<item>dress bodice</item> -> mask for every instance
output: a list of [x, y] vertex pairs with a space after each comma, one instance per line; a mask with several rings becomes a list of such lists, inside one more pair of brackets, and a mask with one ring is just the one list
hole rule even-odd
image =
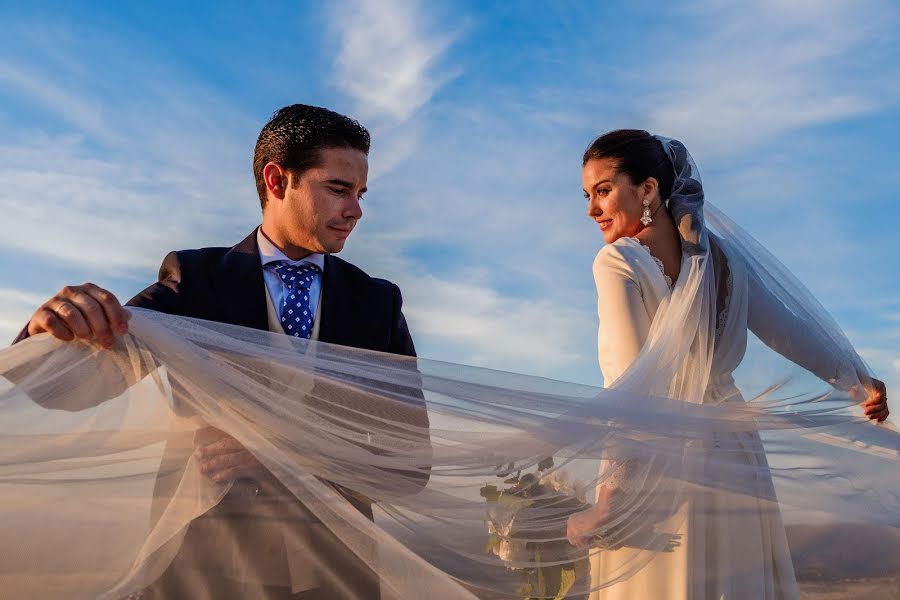
[[[826, 381], [840, 387], [855, 380], [855, 366], [842, 361], [842, 356], [822, 333], [812, 327], [796, 312], [777, 299], [749, 267], [735, 257], [721, 239], [712, 240], [721, 251], [720, 259], [725, 265], [712, 261], [710, 266], [726, 284], [710, 292], [725, 296], [714, 317], [715, 345], [709, 379], [711, 388], [719, 387], [734, 389], [731, 374], [740, 364], [746, 352], [749, 330], [775, 351]], [[639, 354], [649, 335], [652, 323], [660, 307], [678, 292], [680, 280], [670, 287], [660, 262], [635, 238], [621, 238], [599, 250], [594, 262], [593, 272], [598, 294], [598, 359], [604, 378], [604, 385], [608, 387], [625, 372]], [[686, 255], [682, 263], [682, 273], [690, 266]]]
[[[594, 262], [594, 276], [598, 294], [598, 361], [607, 387], [631, 365], [646, 341], [654, 318], [661, 305], [670, 298], [677, 285], [664, 272], [662, 262], [651, 253], [650, 249], [635, 238], [621, 238], [600, 250]], [[716, 343], [710, 375], [710, 388], [723, 387], [729, 396], [734, 388], [731, 374], [744, 357], [747, 343], [747, 307], [746, 280], [738, 264], [730, 265], [727, 284], [719, 290], [729, 296], [725, 300], [728, 308], [716, 316]], [[683, 262], [682, 270], [689, 266]], [[714, 396], [721, 396], [712, 390]]]

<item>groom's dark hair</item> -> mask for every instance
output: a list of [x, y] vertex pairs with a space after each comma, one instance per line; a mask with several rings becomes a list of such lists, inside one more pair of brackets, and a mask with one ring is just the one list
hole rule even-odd
[[266, 205], [266, 186], [263, 176], [263, 169], [267, 163], [274, 162], [298, 175], [318, 165], [322, 148], [352, 148], [368, 154], [370, 147], [370, 136], [368, 131], [356, 120], [324, 108], [301, 104], [294, 104], [278, 110], [260, 132], [255, 148], [253, 166], [256, 185], [262, 208]]
[[596, 138], [584, 152], [582, 166], [592, 159], [610, 159], [616, 161], [618, 172], [627, 174], [633, 184], [640, 184], [650, 177], [655, 178], [659, 185], [659, 192], [662, 200], [667, 200], [671, 194], [674, 181], [674, 168], [661, 142], [645, 130], [627, 129], [611, 131]]

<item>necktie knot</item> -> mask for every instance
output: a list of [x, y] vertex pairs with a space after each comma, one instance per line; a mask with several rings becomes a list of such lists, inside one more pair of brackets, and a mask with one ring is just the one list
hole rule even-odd
[[282, 280], [289, 290], [284, 295], [280, 313], [281, 325], [286, 334], [301, 338], [310, 339], [314, 323], [314, 315], [311, 309], [310, 296], [310, 289], [313, 283], [321, 272], [320, 268], [314, 264], [304, 263], [294, 265], [283, 262], [274, 266], [274, 271]]
[[296, 265], [282, 262], [273, 267], [275, 272], [290, 289], [309, 289], [315, 279], [321, 271], [318, 266], [308, 263], [304, 263]]

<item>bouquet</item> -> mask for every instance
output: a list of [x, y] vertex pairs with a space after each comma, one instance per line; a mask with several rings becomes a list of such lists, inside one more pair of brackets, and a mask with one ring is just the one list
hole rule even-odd
[[494, 485], [486, 485], [480, 489], [488, 504], [487, 517], [488, 536], [485, 551], [496, 555], [511, 569], [521, 572], [523, 582], [518, 591], [528, 600], [540, 598], [571, 599], [568, 593], [577, 581], [586, 579], [589, 575], [588, 551], [579, 551], [569, 544], [566, 537], [567, 520], [571, 514], [584, 510], [590, 506], [576, 491], [576, 487], [565, 472], [553, 469], [553, 461], [551, 456], [537, 464], [536, 472], [524, 474], [520, 471], [510, 477], [514, 465], [498, 468], [498, 477], [508, 477], [503, 483], [508, 486], [501, 489]]

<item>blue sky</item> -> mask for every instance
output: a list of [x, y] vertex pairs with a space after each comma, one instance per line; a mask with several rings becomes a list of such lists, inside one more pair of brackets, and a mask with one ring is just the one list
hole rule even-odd
[[94, 281], [126, 299], [153, 280], [160, 261], [169, 249], [234, 244], [260, 221], [250, 166], [253, 145], [261, 126], [279, 106], [296, 102], [324, 105], [357, 117], [374, 133], [365, 216], [343, 254], [346, 258], [401, 285], [419, 354], [427, 357], [597, 384], [595, 295], [590, 265], [602, 242], [580, 192], [580, 153], [597, 133], [619, 127], [640, 127], [685, 141], [700, 166], [709, 198], [768, 246], [817, 294], [880, 376], [895, 390], [900, 384], [900, 278], [898, 274], [900, 91], [900, 6], [891, 0], [788, 0], [657, 2], [452, 2], [339, 0], [334, 2], [98, 3], [0, 2], [0, 336], [10, 340], [38, 304], [65, 284]]

